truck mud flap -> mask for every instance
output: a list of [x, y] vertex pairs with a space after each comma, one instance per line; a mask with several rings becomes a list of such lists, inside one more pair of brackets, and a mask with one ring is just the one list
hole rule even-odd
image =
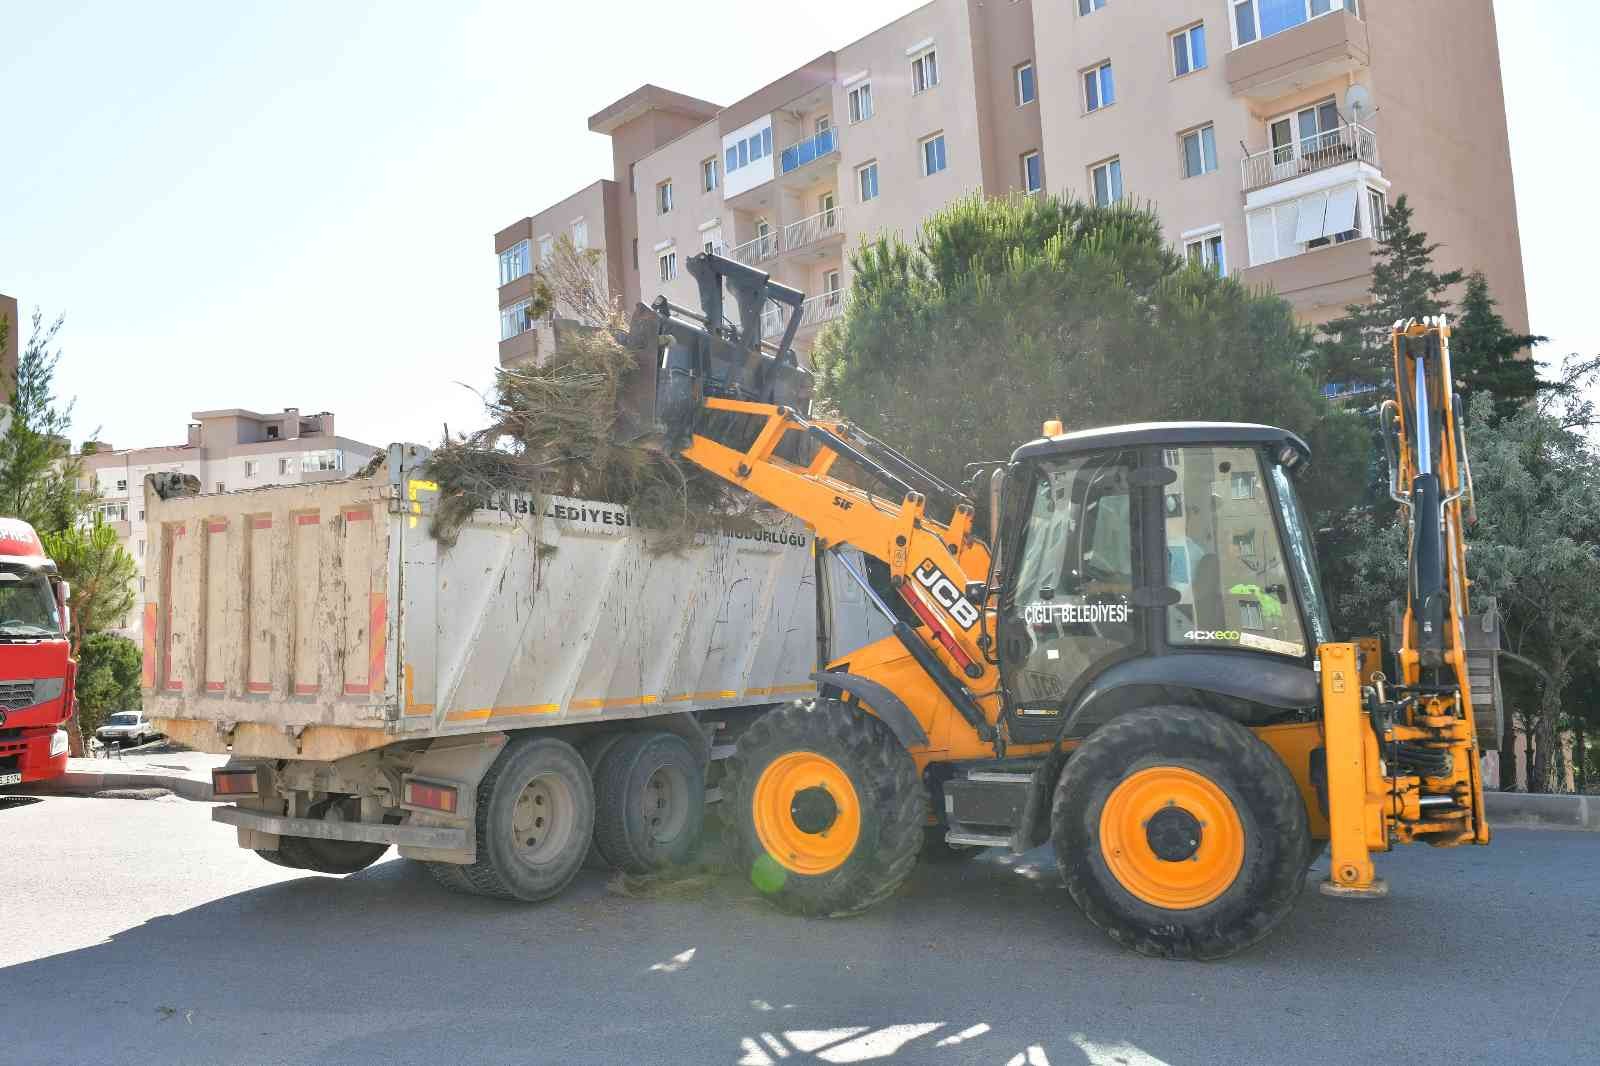
[[214, 807], [211, 820], [268, 834], [385, 844], [445, 850], [466, 849], [472, 845], [465, 828], [400, 825], [386, 825], [352, 822], [334, 822], [315, 819], [293, 818], [232, 806]]

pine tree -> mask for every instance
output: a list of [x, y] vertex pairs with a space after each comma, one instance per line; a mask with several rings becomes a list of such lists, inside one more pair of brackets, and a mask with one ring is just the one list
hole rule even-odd
[[38, 311], [33, 314], [31, 337], [18, 362], [16, 381], [10, 396], [11, 423], [0, 440], [0, 514], [19, 517], [33, 525], [41, 534], [69, 528], [85, 510], [93, 497], [77, 487], [82, 466], [72, 454], [68, 433], [71, 423], [72, 404], [59, 405], [53, 391], [53, 375], [61, 353], [51, 348], [64, 320], [59, 318], [46, 328]]
[[1412, 213], [1406, 196], [1402, 194], [1386, 213], [1383, 234], [1375, 251], [1369, 302], [1347, 305], [1344, 316], [1324, 325], [1318, 347], [1319, 374], [1323, 384], [1386, 387], [1392, 382], [1392, 355], [1388, 336], [1396, 320], [1442, 314], [1446, 308], [1445, 293], [1464, 279], [1463, 271], [1436, 272], [1432, 258], [1440, 245], [1428, 243], [1427, 233], [1412, 228]]
[[1480, 391], [1493, 396], [1495, 421], [1511, 417], [1543, 387], [1538, 379], [1537, 365], [1531, 357], [1519, 358], [1519, 353], [1548, 339], [1541, 336], [1514, 334], [1498, 312], [1483, 273], [1476, 270], [1468, 277], [1466, 291], [1458, 309], [1450, 346], [1453, 373], [1461, 383], [1464, 401]]

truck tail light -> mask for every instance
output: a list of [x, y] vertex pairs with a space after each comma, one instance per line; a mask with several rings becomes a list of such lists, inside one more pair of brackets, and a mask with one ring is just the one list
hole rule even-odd
[[403, 805], [452, 814], [458, 811], [458, 791], [456, 787], [408, 778], [403, 787]]
[[235, 768], [214, 769], [212, 773], [213, 796], [253, 796], [259, 794], [258, 771], [254, 768], [243, 769]]

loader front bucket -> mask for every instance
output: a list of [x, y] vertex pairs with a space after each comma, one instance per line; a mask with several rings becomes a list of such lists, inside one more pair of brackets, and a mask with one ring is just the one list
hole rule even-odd
[[[684, 447], [693, 433], [707, 434], [737, 446], [747, 416], [707, 413], [701, 406], [707, 396], [790, 407], [803, 416], [809, 413], [813, 380], [790, 348], [804, 294], [770, 280], [766, 274], [707, 252], [690, 258], [686, 266], [699, 285], [702, 309], [698, 312], [672, 304], [663, 297], [635, 309], [625, 342], [636, 364], [618, 391], [617, 435], [622, 442], [659, 445], [673, 451]], [[772, 306], [788, 309], [788, 320], [780, 342], [762, 342], [763, 321]], [[733, 324], [724, 313], [724, 282], [738, 305], [739, 321]]]

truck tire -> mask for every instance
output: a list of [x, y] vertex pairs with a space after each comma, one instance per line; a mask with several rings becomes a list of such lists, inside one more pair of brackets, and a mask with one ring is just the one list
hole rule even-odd
[[[590, 736], [577, 745], [596, 785], [597, 799], [597, 829], [600, 802], [598, 784], [599, 765], [609, 751], [629, 734], [617, 730]], [[592, 840], [583, 863], [584, 868], [598, 870], [614, 869]]]
[[388, 851], [389, 845], [363, 842], [330, 840], [319, 838], [281, 836], [278, 851], [256, 851], [266, 860], [282, 867], [339, 875], [357, 872], [374, 864]]
[[607, 862], [626, 873], [643, 875], [688, 862], [699, 845], [705, 814], [704, 770], [684, 739], [671, 733], [655, 732], [628, 735], [609, 749], [602, 760], [595, 778], [597, 810], [594, 838], [597, 849]]
[[1067, 890], [1089, 919], [1119, 943], [1148, 956], [1207, 960], [1228, 957], [1261, 940], [1288, 914], [1303, 890], [1311, 845], [1304, 804], [1289, 770], [1273, 751], [1245, 728], [1218, 715], [1189, 707], [1163, 706], [1136, 710], [1117, 717], [1089, 736], [1070, 757], [1057, 785], [1052, 812], [1052, 841]]
[[570, 744], [554, 738], [516, 738], [505, 746], [478, 785], [476, 809], [476, 862], [457, 867], [473, 894], [530, 902], [545, 900], [560, 893], [578, 872], [592, 840], [595, 816], [595, 799], [591, 777], [582, 757]]
[[760, 892], [783, 909], [811, 916], [841, 916], [858, 913], [890, 896], [913, 871], [921, 844], [928, 800], [912, 758], [883, 722], [863, 711], [828, 698], [776, 708], [760, 717], [742, 734], [728, 763], [723, 793], [735, 861]]
[[474, 894], [474, 889], [466, 877], [461, 864], [444, 862], [425, 861], [424, 864], [436, 883], [449, 890], [465, 894]]

